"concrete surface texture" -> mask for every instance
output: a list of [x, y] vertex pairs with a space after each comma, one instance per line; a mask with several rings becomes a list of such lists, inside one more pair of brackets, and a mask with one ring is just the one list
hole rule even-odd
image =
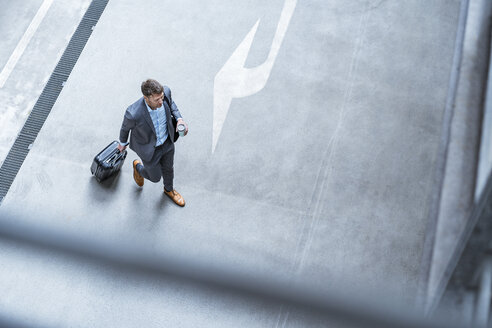
[[[148, 2], [144, 5], [124, 0], [110, 1], [18, 175], [0, 208], [21, 212], [34, 221], [78, 229], [106, 239], [124, 236], [149, 243], [149, 253], [165, 248], [230, 263], [239, 267], [252, 267], [263, 273], [304, 279], [325, 290], [350, 285], [350, 291], [383, 292], [396, 300], [412, 301], [415, 296], [442, 118], [451, 68], [460, 1], [322, 1], [298, 2], [265, 87], [252, 96], [233, 99], [214, 152], [212, 154], [214, 78], [254, 25], [261, 18], [246, 64], [249, 69], [265, 63], [285, 1], [210, 1]], [[232, 327], [301, 327], [322, 325], [289, 309], [248, 303], [236, 297], [229, 299], [208, 291], [158, 284], [45, 254], [24, 258], [21, 247], [5, 245], [0, 248], [4, 270], [0, 270], [4, 293], [0, 306], [14, 313], [24, 313], [27, 306], [39, 321], [62, 326], [115, 326]], [[177, 142], [175, 161], [175, 186], [188, 203], [180, 209], [163, 196], [161, 183], [137, 187], [132, 178], [131, 162], [136, 155], [130, 151], [122, 172], [114, 180], [100, 185], [89, 173], [92, 157], [117, 136], [125, 108], [140, 96], [139, 84], [150, 76], [172, 87], [173, 97], [190, 128], [190, 134]]]
[[23, 52], [13, 54], [44, 1], [38, 0], [26, 0], [21, 2], [0, 0], [0, 72], [2, 72], [12, 55], [19, 57], [8, 78], [0, 89], [0, 142], [0, 166], [4, 160], [29, 114], [47, 82], [50, 75], [58, 61], [89, 4], [90, 0], [84, 0], [75, 2], [64, 0], [54, 1], [39, 24], [38, 28], [33, 32], [32, 37]]

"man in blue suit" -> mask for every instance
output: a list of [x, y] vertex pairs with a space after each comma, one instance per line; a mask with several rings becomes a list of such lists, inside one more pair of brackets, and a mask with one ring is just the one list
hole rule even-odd
[[[136, 158], [133, 162], [133, 174], [136, 184], [141, 187], [144, 185], [144, 178], [153, 182], [159, 182], [162, 176], [164, 185], [164, 193], [180, 206], [185, 206], [184, 198], [173, 188], [174, 171], [173, 167], [174, 159], [174, 137], [177, 132], [173, 125], [171, 114], [177, 120], [177, 124], [185, 124], [185, 135], [188, 133], [188, 128], [171, 96], [171, 90], [154, 79], [149, 79], [141, 83], [142, 97], [127, 108], [121, 128], [118, 148], [121, 152], [126, 149], [127, 145], [141, 158], [142, 162]], [[127, 141], [131, 130], [130, 141]]]

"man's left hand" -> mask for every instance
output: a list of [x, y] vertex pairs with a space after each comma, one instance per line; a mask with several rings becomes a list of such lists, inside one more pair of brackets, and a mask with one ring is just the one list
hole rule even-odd
[[[188, 132], [188, 127], [184, 120], [181, 118], [180, 117], [177, 121], [177, 125], [181, 124], [185, 125], [185, 130], [184, 135], [186, 136]], [[176, 132], [178, 132], [177, 127], [176, 125]]]

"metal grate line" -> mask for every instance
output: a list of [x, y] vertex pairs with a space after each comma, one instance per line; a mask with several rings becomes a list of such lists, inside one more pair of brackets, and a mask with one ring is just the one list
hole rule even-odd
[[58, 71], [60, 70], [56, 70], [55, 68], [55, 70], [52, 74], [60, 75], [60, 76], [68, 78], [69, 77], [69, 73], [67, 74], [60, 72]]
[[16, 139], [0, 168], [0, 205], [7, 194], [29, 151], [29, 147], [33, 144], [44, 123], [50, 112], [81, 54], [96, 25], [107, 5], [109, 0], [92, 0], [92, 1], [78, 25], [49, 79]]
[[35, 107], [42, 107], [45, 105], [46, 105], [50, 108], [52, 107], [52, 103], [51, 103], [53, 99], [56, 99], [55, 94], [48, 92], [48, 88], [46, 91], [47, 92], [41, 93], [42, 98], [41, 96], [34, 105], [32, 112], [36, 110]]
[[33, 108], [33, 109], [30, 114], [33, 113], [43, 112], [44, 111], [49, 112], [55, 101], [55, 99], [43, 99], [43, 101], [38, 101]]
[[97, 22], [97, 19], [89, 18], [85, 18], [85, 20], [87, 20]]
[[38, 125], [37, 120], [44, 118], [45, 118], [49, 115], [49, 111], [37, 110], [39, 111], [33, 111], [30, 115], [28, 119], [30, 121], [29, 123], [31, 127], [34, 124]]
[[9, 163], [11, 162], [7, 160], [9, 157], [10, 154], [10, 157], [20, 157], [24, 156], [25, 150], [27, 150], [32, 142], [28, 142], [30, 143], [22, 144], [17, 144], [15, 148], [12, 149], [12, 152], [8, 155], [6, 161], [5, 159], [4, 165], [8, 165], [15, 164], [17, 163]]
[[22, 161], [14, 161], [11, 159], [21, 159], [28, 155], [26, 155], [24, 151], [19, 150], [9, 155], [3, 164], [2, 167], [5, 165], [5, 167], [16, 168], [21, 166], [22, 165]]

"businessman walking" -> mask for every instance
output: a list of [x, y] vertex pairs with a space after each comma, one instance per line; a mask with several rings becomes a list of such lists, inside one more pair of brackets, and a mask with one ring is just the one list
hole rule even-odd
[[[141, 83], [142, 97], [127, 108], [121, 128], [118, 149], [123, 152], [129, 144], [131, 150], [136, 152], [142, 161], [135, 159], [133, 163], [133, 176], [136, 183], [141, 188], [144, 184], [144, 179], [157, 183], [163, 177], [164, 193], [180, 206], [184, 206], [185, 202], [182, 196], [173, 187], [174, 170], [173, 166], [174, 160], [174, 136], [177, 132], [173, 125], [171, 115], [175, 117], [177, 124], [185, 124], [185, 135], [188, 133], [188, 128], [171, 96], [171, 90], [166, 86], [162, 86], [157, 80], [149, 79]], [[131, 131], [129, 143], [128, 137]]]

